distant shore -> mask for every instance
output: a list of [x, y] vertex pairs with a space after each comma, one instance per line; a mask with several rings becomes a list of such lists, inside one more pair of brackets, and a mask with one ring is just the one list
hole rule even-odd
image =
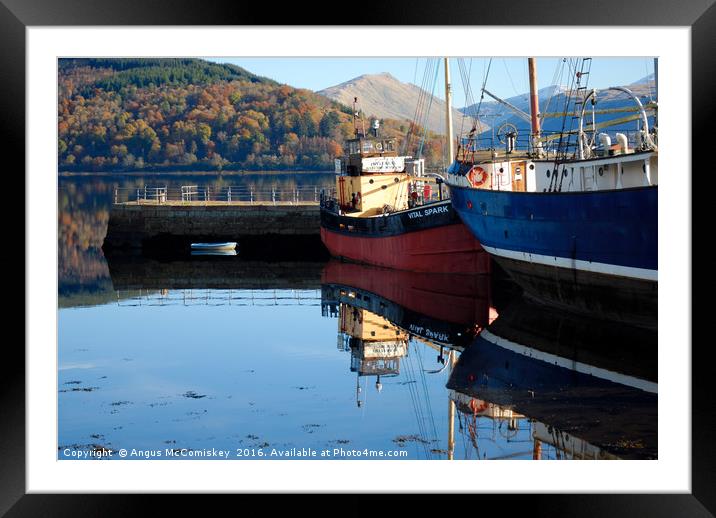
[[256, 175], [283, 175], [306, 174], [331, 174], [333, 170], [294, 170], [283, 169], [279, 170], [216, 170], [212, 171], [202, 170], [198, 171], [184, 170], [171, 170], [151, 171], [145, 170], [123, 171], [59, 171], [58, 176], [62, 177], [85, 176], [157, 176], [170, 175], [177, 176], [181, 175], [190, 176], [212, 176]]

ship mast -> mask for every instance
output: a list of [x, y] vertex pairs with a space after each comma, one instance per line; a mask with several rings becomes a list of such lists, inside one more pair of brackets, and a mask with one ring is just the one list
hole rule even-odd
[[539, 105], [537, 83], [537, 78], [536, 61], [534, 57], [530, 57], [528, 60], [528, 65], [530, 89], [530, 109], [532, 140], [532, 145], [533, 149], [537, 154], [541, 154], [541, 142], [539, 141], [541, 131], [539, 117]]
[[445, 85], [446, 107], [446, 122], [447, 142], [448, 164], [450, 164], [455, 158], [454, 152], [453, 131], [452, 113], [451, 104], [452, 93], [449, 68], [449, 60], [446, 56], [444, 59], [445, 75]]

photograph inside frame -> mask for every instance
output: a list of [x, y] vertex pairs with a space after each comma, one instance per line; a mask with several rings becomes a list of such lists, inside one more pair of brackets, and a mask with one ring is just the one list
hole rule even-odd
[[389, 58], [59, 58], [58, 63], [58, 460], [279, 460], [283, 459], [358, 460], [657, 459], [658, 61], [655, 57], [465, 57]]

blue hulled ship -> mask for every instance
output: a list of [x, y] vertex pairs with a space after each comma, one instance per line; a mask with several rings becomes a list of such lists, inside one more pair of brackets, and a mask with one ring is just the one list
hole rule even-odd
[[[566, 96], [564, 115], [572, 122], [561, 131], [547, 135], [540, 132], [534, 60], [530, 57], [531, 133], [527, 149], [519, 151], [516, 145], [516, 131], [503, 130], [500, 137], [505, 146], [502, 150], [480, 149], [478, 137], [471, 135], [462, 140], [456, 159], [448, 171], [447, 182], [451, 188], [453, 207], [481, 244], [531, 297], [560, 306], [649, 327], [656, 326], [658, 283], [658, 154], [654, 103], [644, 106], [636, 95], [623, 86], [606, 89], [634, 102], [625, 111], [631, 115], [597, 122], [597, 115], [615, 110], [598, 110], [599, 92], [580, 86], [587, 76], [583, 66]], [[634, 132], [622, 129], [628, 121], [638, 121]], [[617, 126], [616, 134], [605, 131], [608, 126]]]

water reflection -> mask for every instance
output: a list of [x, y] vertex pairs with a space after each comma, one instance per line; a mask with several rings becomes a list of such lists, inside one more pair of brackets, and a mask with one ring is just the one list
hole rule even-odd
[[[507, 418], [511, 430], [516, 434], [525, 418], [529, 429], [524, 440], [531, 440], [533, 458], [622, 458], [648, 459], [657, 457], [657, 368], [656, 355], [657, 335], [655, 331], [581, 318], [517, 300], [504, 309], [497, 320], [479, 335], [461, 356], [447, 384], [452, 398], [462, 410], [472, 444], [479, 455], [477, 424], [480, 417], [499, 421]], [[552, 448], [545, 453], [544, 445]]]
[[[474, 279], [467, 292], [459, 293], [466, 283], [444, 276], [438, 283], [436, 277], [332, 262], [324, 270], [322, 291], [324, 314], [338, 317], [338, 348], [351, 353], [351, 371], [357, 373], [356, 399], [360, 407], [361, 377], [374, 377], [377, 390], [382, 388], [381, 378], [399, 375], [400, 362], [411, 357], [410, 343], [419, 343], [438, 351], [437, 361], [451, 372], [448, 382], [448, 458], [454, 458], [454, 404], [458, 411], [458, 432], [462, 437], [462, 458], [565, 458], [574, 459], [657, 458], [657, 434], [656, 331], [586, 319], [542, 307], [517, 298], [498, 311], [490, 305], [491, 283], [488, 277]], [[425, 369], [421, 364], [419, 374], [442, 371]]]
[[60, 175], [58, 181], [58, 286], [60, 307], [100, 304], [113, 300], [112, 286], [102, 247], [106, 232], [115, 189], [134, 190], [147, 186], [162, 185], [175, 190], [186, 184], [194, 184], [217, 191], [228, 186], [240, 184], [256, 190], [277, 189], [286, 191], [308, 185], [323, 185], [330, 187], [334, 181], [333, 173], [307, 172], [288, 174], [263, 173], [197, 173], [129, 175]]
[[398, 452], [408, 459], [456, 459], [657, 458], [657, 332], [579, 318], [527, 303], [517, 296], [512, 285], [487, 276], [417, 274], [324, 260], [322, 254], [284, 255], [267, 260], [257, 246], [240, 249], [236, 256], [148, 256], [116, 253], [106, 258], [101, 249], [113, 184], [105, 179], [61, 178], [58, 359], [59, 458], [76, 458], [75, 453], [133, 448], [159, 458], [171, 458], [174, 450], [200, 452], [214, 448], [232, 452], [231, 458], [255, 458], [259, 450], [268, 458], [305, 458], [304, 450], [330, 450], [333, 458], [365, 459], [364, 451]]

